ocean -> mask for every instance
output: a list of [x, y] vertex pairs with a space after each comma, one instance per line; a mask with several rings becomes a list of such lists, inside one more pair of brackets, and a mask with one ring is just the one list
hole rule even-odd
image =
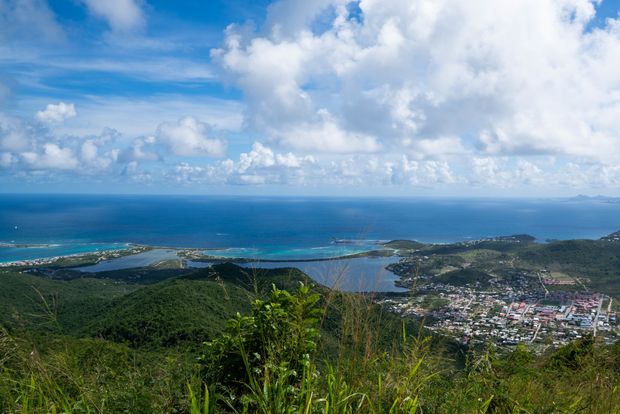
[[[407, 239], [438, 243], [472, 240], [484, 237], [527, 233], [542, 241], [553, 239], [597, 238], [620, 229], [620, 204], [595, 201], [581, 201], [538, 199], [420, 199], [256, 197], [51, 195], [6, 195], [0, 195], [0, 243], [53, 245], [55, 255], [63, 245], [69, 255], [73, 245], [76, 253], [91, 249], [112, 247], [119, 244], [132, 243], [158, 246], [214, 249], [215, 253], [271, 259], [295, 259], [328, 257], [342, 253], [364, 251], [380, 240]], [[0, 261], [19, 259], [20, 249], [13, 251], [0, 247]], [[35, 254], [46, 254], [46, 246], [40, 246]], [[348, 243], [334, 243], [345, 239]]]
[[339, 256], [378, 248], [376, 242], [396, 239], [411, 239], [426, 242], [441, 243], [463, 241], [501, 235], [530, 234], [542, 242], [551, 239], [597, 238], [620, 229], [620, 204], [593, 200], [532, 199], [398, 198], [340, 198], [268, 197], [48, 195], [5, 195], [0, 195], [0, 247], [0, 262], [48, 257], [124, 247], [129, 243], [166, 247], [183, 247], [202, 248], [209, 254], [236, 257], [249, 257], [273, 260], [313, 259]]

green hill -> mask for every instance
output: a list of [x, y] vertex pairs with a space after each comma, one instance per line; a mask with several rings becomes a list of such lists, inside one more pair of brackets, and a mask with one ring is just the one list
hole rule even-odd
[[39, 276], [11, 271], [0, 271], [0, 325], [16, 328], [42, 330], [59, 332], [65, 330], [71, 331], [86, 320], [91, 313], [86, 310], [92, 307], [97, 308], [97, 304], [104, 303], [109, 300], [120, 297], [136, 290], [139, 286], [113, 280], [89, 278], [82, 278], [69, 281], [52, 280]]
[[468, 269], [460, 269], [444, 273], [433, 278], [434, 282], [449, 284], [455, 286], [461, 286], [477, 284], [483, 287], [487, 287], [491, 278], [488, 274], [480, 270], [467, 268]]
[[589, 284], [592, 289], [615, 296], [620, 296], [620, 243], [601, 240], [568, 240], [566, 241], [558, 241], [547, 244], [537, 245], [532, 245], [518, 252], [517, 256], [523, 265], [563, 272], [576, 277], [589, 279]]
[[[0, 327], [0, 412], [14, 413], [65, 412], [200, 413], [251, 412], [365, 413], [544, 412], [617, 412], [620, 402], [617, 375], [620, 364], [618, 345], [607, 346], [589, 337], [537, 357], [521, 346], [515, 350], [498, 352], [493, 347], [481, 352], [467, 352], [467, 360], [455, 365], [455, 360], [467, 350], [432, 336], [412, 321], [401, 318], [374, 304], [370, 296], [333, 291], [319, 285], [303, 294], [298, 282], [308, 282], [307, 276], [295, 269], [246, 269], [229, 263], [207, 269], [182, 271], [163, 281], [155, 281], [161, 274], [136, 278], [135, 271], [60, 280], [14, 272], [0, 272], [0, 323], [9, 330]], [[454, 283], [484, 282], [489, 275], [474, 269], [460, 269], [447, 276]], [[199, 409], [205, 394], [203, 379], [207, 381], [210, 398], [206, 408]], [[271, 289], [273, 284], [292, 293]]]
[[89, 335], [116, 342], [126, 343], [132, 347], [148, 346], [169, 347], [188, 341], [198, 344], [222, 332], [227, 319], [233, 316], [238, 311], [246, 311], [251, 296], [250, 292], [243, 288], [230, 283], [222, 283], [211, 280], [195, 280], [178, 278], [149, 286], [104, 304], [82, 332]]

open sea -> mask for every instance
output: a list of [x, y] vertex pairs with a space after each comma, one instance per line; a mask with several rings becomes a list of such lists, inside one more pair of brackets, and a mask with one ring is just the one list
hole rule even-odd
[[366, 198], [162, 196], [40, 195], [4, 195], [0, 196], [0, 262], [49, 257], [125, 247], [129, 243], [157, 246], [204, 248], [208, 254], [235, 257], [250, 257], [275, 260], [311, 259], [339, 256], [374, 249], [378, 241], [405, 239], [439, 243], [471, 240], [485, 237], [527, 233], [542, 241], [553, 239], [598, 238], [620, 229], [620, 204], [593, 200], [532, 199]]

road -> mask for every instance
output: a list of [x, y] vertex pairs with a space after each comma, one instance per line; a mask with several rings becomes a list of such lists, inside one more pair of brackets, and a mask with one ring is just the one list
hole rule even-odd
[[600, 313], [602, 307], [603, 301], [604, 296], [600, 296], [602, 297], [599, 300], [599, 304], [594, 318], [593, 325], [593, 336], [596, 337], [598, 324], [598, 317]]
[[533, 343], [536, 339], [542, 325], [542, 323], [539, 323], [535, 332], [535, 333], [532, 338], [530, 342]]
[[537, 272], [540, 283], [543, 288], [545, 292], [545, 299], [549, 293], [549, 292], [545, 285], [543, 281], [542, 276], [540, 272]]

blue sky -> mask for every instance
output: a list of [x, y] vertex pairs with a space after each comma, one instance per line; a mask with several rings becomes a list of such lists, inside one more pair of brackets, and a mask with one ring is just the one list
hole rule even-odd
[[192, 193], [205, 194], [439, 195], [524, 196], [620, 193], [620, 2], [613, 0], [524, 0], [520, 2], [484, 0], [315, 0], [243, 1], [61, 0], [0, 0], [0, 192]]

